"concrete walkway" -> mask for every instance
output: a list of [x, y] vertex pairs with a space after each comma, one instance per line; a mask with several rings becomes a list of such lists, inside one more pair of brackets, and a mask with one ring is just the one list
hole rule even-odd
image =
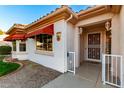
[[5, 88], [39, 88], [43, 86], [43, 85], [48, 83], [49, 82], [54, 79], [62, 73], [60, 73], [58, 72], [49, 68], [47, 68], [39, 64], [29, 61], [18, 61], [24, 65], [23, 68], [18, 71], [16, 71], [16, 72], [3, 77], [0, 77], [0, 87]]
[[101, 79], [101, 66], [100, 64], [88, 63], [84, 63], [78, 70], [77, 68], [76, 75], [72, 75], [74, 74], [68, 72], [68, 73], [63, 74], [54, 80], [50, 82], [44, 86], [42, 87], [45, 88], [112, 88], [112, 86], [107, 85], [103, 85]]

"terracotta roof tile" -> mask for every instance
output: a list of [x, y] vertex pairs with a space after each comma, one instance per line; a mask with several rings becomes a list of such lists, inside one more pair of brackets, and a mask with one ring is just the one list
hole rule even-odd
[[23, 28], [27, 25], [21, 24], [14, 24], [13, 26], [17, 28]]
[[[25, 28], [25, 27], [34, 23], [40, 20], [45, 17], [46, 17], [51, 14], [62, 8], [66, 7], [70, 9], [73, 13], [77, 14], [82, 11], [86, 11], [85, 10], [81, 10], [78, 12], [74, 12], [71, 7], [70, 7], [67, 5], [61, 5], [60, 7], [55, 9], [56, 10], [49, 12], [51, 13], [47, 13], [47, 14], [42, 16], [34, 21], [27, 25], [19, 24], [14, 24], [13, 27], [21, 28]], [[86, 9], [86, 10], [91, 8], [95, 6], [91, 6]]]
[[42, 16], [38, 19], [30, 23], [30, 24], [34, 23], [47, 16], [53, 13], [59, 9], [65, 7], [69, 7], [66, 5], [61, 5], [61, 7], [59, 8], [54, 9], [56, 10], [49, 12], [51, 13], [47, 13], [47, 14]]

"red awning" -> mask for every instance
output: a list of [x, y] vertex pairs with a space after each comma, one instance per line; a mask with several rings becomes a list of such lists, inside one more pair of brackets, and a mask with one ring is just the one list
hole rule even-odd
[[22, 40], [26, 39], [25, 36], [25, 34], [13, 34], [15, 35], [10, 35], [5, 38], [4, 37], [4, 41], [8, 41], [17, 40]]
[[31, 37], [36, 35], [43, 34], [53, 35], [54, 33], [54, 25], [52, 25], [54, 24], [50, 25], [46, 27], [32, 32], [28, 33], [27, 33], [26, 37]]
[[12, 38], [12, 40], [24, 40], [25, 38], [25, 34], [15, 34], [11, 36]]
[[3, 40], [6, 41], [12, 41], [12, 37], [10, 36], [5, 37]]

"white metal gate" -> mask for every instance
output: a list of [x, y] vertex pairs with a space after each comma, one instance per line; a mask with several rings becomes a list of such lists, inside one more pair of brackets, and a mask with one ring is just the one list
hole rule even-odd
[[122, 87], [122, 84], [123, 79], [122, 75], [123, 77], [122, 68], [122, 56], [120, 55], [104, 54], [103, 53], [102, 62], [102, 79], [104, 84], [108, 84], [118, 87]]
[[70, 73], [71, 72], [75, 74], [75, 52], [68, 52], [67, 57], [68, 55], [67, 59], [68, 57], [67, 64], [67, 69]]

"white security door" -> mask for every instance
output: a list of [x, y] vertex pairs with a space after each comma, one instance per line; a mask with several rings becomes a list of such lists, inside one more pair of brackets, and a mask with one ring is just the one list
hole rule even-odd
[[100, 37], [101, 39], [100, 35], [102, 34], [98, 33], [90, 33], [92, 34], [88, 34], [88, 60], [100, 60], [100, 42], [101, 44], [100, 40], [101, 41]]

